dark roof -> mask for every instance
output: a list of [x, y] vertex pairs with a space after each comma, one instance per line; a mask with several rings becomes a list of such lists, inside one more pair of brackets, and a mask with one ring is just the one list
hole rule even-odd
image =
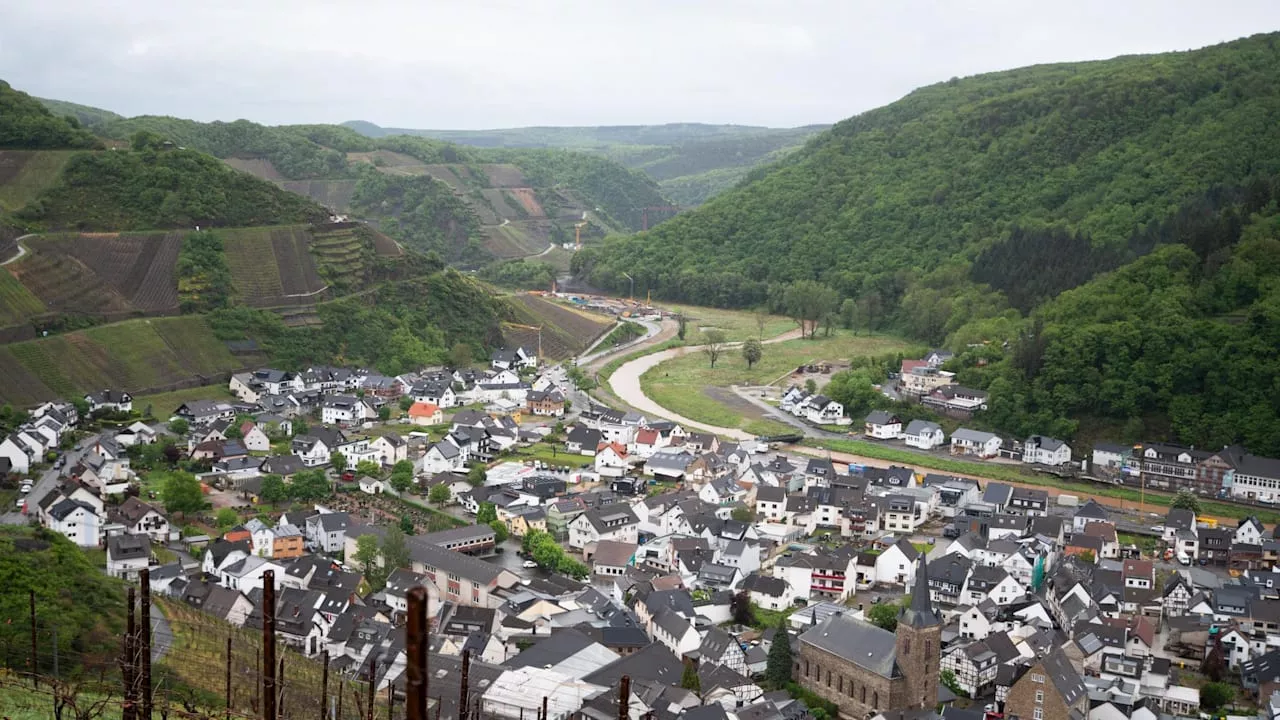
[[1012, 494], [1012, 486], [1002, 483], [997, 483], [993, 482], [987, 484], [983, 497], [984, 502], [1000, 505], [1007, 504]]
[[1060, 648], [1056, 648], [1041, 660], [1045, 670], [1067, 705], [1072, 705], [1086, 691], [1080, 676]]
[[886, 678], [894, 677], [896, 670], [896, 639], [894, 634], [877, 626], [842, 613], [834, 613], [818, 625], [812, 627], [800, 636], [800, 641], [843, 658], [862, 668]]
[[684, 666], [665, 645], [653, 643], [634, 653], [624, 656], [583, 678], [584, 682], [613, 688], [623, 675], [629, 675], [633, 683], [640, 681], [648, 681], [675, 686], [679, 686]]
[[916, 575], [912, 598], [910, 605], [902, 610], [899, 617], [899, 623], [915, 628], [919, 628], [940, 625], [941, 621], [932, 606], [928, 584], [928, 576], [927, 559], [922, 553]]
[[121, 533], [107, 538], [107, 546], [109, 557], [115, 560], [123, 560], [150, 557], [150, 541], [149, 536], [142, 534]]
[[553, 631], [549, 636], [537, 641], [531, 646], [509, 659], [504, 664], [512, 669], [527, 667], [535, 667], [539, 668], [556, 665], [578, 653], [595, 643], [593, 639], [577, 629], [571, 628], [562, 628]]

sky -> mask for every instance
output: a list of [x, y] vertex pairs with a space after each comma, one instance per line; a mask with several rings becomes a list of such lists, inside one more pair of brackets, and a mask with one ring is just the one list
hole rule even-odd
[[126, 0], [0, 0], [0, 78], [29, 93], [101, 107], [127, 115], [171, 115], [206, 121], [245, 118], [267, 124], [367, 120], [389, 128], [478, 129], [539, 125], [603, 125], [702, 122], [781, 126], [832, 122], [893, 101], [917, 87], [969, 75], [1035, 64], [1190, 49], [1280, 28], [1280, 0], [1077, 0], [1070, 2], [923, 0], [345, 0]]

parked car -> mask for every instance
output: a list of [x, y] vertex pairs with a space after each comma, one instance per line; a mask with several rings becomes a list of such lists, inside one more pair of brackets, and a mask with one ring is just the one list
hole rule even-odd
[[351, 482], [355, 480], [355, 472], [351, 470], [347, 470], [341, 474], [341, 480], [345, 482]]
[[526, 560], [522, 563], [522, 567], [526, 569], [534, 569], [538, 567], [538, 563], [533, 560]]

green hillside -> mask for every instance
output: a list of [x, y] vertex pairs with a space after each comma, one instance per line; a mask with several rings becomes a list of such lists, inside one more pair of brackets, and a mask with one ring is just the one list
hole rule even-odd
[[81, 126], [92, 127], [123, 118], [122, 116], [112, 111], [65, 101], [45, 98], [34, 98], [55, 115], [61, 117], [74, 117]]
[[7, 83], [0, 79], [0, 149], [84, 149], [100, 147], [102, 143], [89, 132], [79, 127], [78, 123], [50, 112], [39, 100], [23, 92], [15, 90]]
[[772, 128], [753, 126], [682, 123], [658, 125], [577, 127], [538, 127], [486, 130], [425, 130], [381, 127], [365, 121], [351, 121], [343, 125], [373, 139], [397, 134], [426, 137], [482, 148], [557, 148], [598, 153], [628, 168], [640, 171], [657, 181], [663, 194], [678, 205], [687, 207], [697, 205], [737, 183], [753, 168], [763, 163], [774, 161], [798, 149], [808, 139], [827, 127], [815, 125], [797, 128]]
[[[1272, 33], [1190, 52], [1035, 67], [952, 80], [915, 91], [899, 101], [841, 122], [773, 166], [752, 171], [742, 185], [646, 233], [613, 240], [575, 256], [575, 270], [598, 286], [625, 293], [634, 275], [636, 293], [726, 307], [769, 306], [780, 313], [806, 296], [852, 327], [891, 330], [967, 352], [962, 381], [992, 389], [992, 410], [982, 422], [1005, 431], [1177, 439], [1206, 446], [1247, 439], [1255, 451], [1277, 451], [1276, 406], [1214, 389], [1270, 387], [1277, 360], [1249, 344], [1269, 333], [1272, 276], [1254, 244], [1274, 238], [1280, 155], [1280, 36]], [[794, 283], [813, 280], [834, 290], [829, 300]], [[1116, 278], [1142, 307], [1117, 302]], [[1228, 377], [1251, 365], [1261, 378]], [[1190, 268], [1155, 271], [1173, 262]], [[1148, 264], [1129, 265], [1155, 251]]]

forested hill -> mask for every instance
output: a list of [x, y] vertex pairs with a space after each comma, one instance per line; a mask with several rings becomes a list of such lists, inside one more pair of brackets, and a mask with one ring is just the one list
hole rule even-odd
[[80, 127], [76, 119], [56, 115], [44, 107], [40, 101], [23, 92], [15, 90], [7, 83], [0, 79], [0, 149], [44, 150], [49, 149], [81, 149], [101, 147], [101, 142], [90, 133]]
[[1277, 358], [1280, 210], [1280, 36], [1271, 33], [1190, 52], [1035, 67], [954, 80], [917, 90], [894, 104], [845, 120], [775, 166], [755, 171], [744, 184], [648, 232], [618, 239], [576, 255], [574, 269], [597, 285], [625, 293], [634, 275], [636, 292], [701, 304], [782, 309], [808, 297], [852, 327], [892, 330], [956, 350], [960, 382], [990, 390], [990, 410], [973, 422], [1017, 435], [1039, 432], [1072, 439], [1084, 448], [1094, 438], [1130, 441], [1167, 439], [1209, 448], [1242, 441], [1255, 453], [1280, 455], [1280, 362]]
[[384, 128], [366, 121], [350, 121], [343, 125], [373, 139], [398, 134], [430, 138], [483, 148], [560, 148], [600, 154], [629, 168], [643, 172], [657, 181], [664, 194], [680, 206], [693, 206], [734, 185], [756, 166], [779, 159], [796, 150], [809, 138], [828, 127], [822, 124], [793, 128], [772, 128], [756, 126], [677, 123], [658, 125], [560, 127], [533, 127], [487, 130], [435, 130]]
[[[850, 298], [872, 298], [892, 316], [907, 289], [925, 282], [966, 285], [977, 253], [1008, 241], [1017, 231], [1047, 236], [1049, 230], [1082, 235], [1088, 246], [1124, 251], [1129, 238], [1149, 224], [1169, 218], [1184, 204], [1216, 185], [1240, 185], [1252, 174], [1275, 173], [1280, 165], [1280, 53], [1276, 35], [1263, 35], [1191, 52], [1036, 67], [953, 80], [921, 89], [893, 104], [843, 121], [779, 164], [754, 172], [750, 182], [649, 232], [621, 239], [582, 260], [596, 285], [625, 290], [624, 270], [635, 276], [636, 291], [652, 289], [657, 296], [716, 305], [749, 306], [766, 301], [771, 285], [806, 279], [820, 280]], [[1050, 254], [1015, 280], [1053, 292], [1061, 259]], [[946, 280], [928, 279], [929, 271], [949, 267]], [[1051, 250], [1051, 242], [1032, 242], [1027, 247]]]

